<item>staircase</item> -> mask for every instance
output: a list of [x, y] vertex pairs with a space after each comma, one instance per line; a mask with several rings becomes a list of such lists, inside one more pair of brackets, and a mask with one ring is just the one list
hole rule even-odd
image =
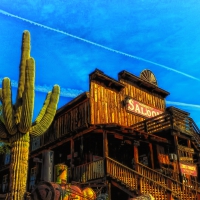
[[112, 159], [108, 157], [106, 159], [106, 164], [107, 176], [108, 176], [112, 179], [118, 182], [129, 190], [138, 193], [150, 193], [157, 200], [168, 200], [174, 198], [174, 199], [187, 200], [197, 200], [197, 188], [192, 188], [189, 186], [185, 185], [166, 176], [141, 164], [138, 164], [137, 169], [138, 171], [133, 170]]
[[[136, 171], [114, 160], [109, 157], [106, 157], [105, 160], [103, 159], [96, 162], [90, 163], [80, 167], [75, 168], [74, 172], [74, 176], [77, 182], [86, 182], [93, 179], [99, 178], [103, 178], [104, 174], [109, 177], [119, 185], [123, 188], [133, 193], [138, 194], [149, 193], [157, 200], [200, 200], [200, 184], [194, 181], [191, 181], [190, 184], [184, 184], [178, 181], [179, 174], [175, 174], [174, 176], [167, 176], [157, 171], [147, 167], [139, 163], [136, 164]], [[170, 129], [181, 132], [191, 137], [196, 148], [200, 151], [200, 131], [194, 121], [185, 114], [177, 111], [177, 109], [172, 110], [172, 112], [169, 110], [166, 112], [153, 118], [145, 120], [131, 126], [134, 130], [145, 133], [152, 134], [159, 132], [166, 129]], [[99, 169], [97, 173], [95, 170], [97, 165]], [[104, 172], [104, 165], [106, 166], [106, 170]]]
[[184, 184], [161, 173], [139, 163], [136, 166], [136, 171], [116, 161], [109, 157], [79, 166], [75, 167], [73, 172], [73, 176], [74, 184], [87, 184], [87, 182], [98, 179], [102, 179], [106, 176], [119, 185], [129, 194], [138, 194], [149, 193], [154, 196], [155, 200], [170, 200], [174, 199], [185, 200], [199, 200], [198, 197], [198, 184], [194, 183], [192, 185], [188, 185]]

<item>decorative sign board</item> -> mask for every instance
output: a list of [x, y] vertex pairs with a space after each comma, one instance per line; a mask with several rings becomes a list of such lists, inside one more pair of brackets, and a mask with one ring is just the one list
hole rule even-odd
[[181, 173], [184, 174], [195, 176], [197, 176], [197, 172], [196, 165], [190, 164], [186, 164], [180, 163], [180, 165]]
[[128, 111], [139, 114], [140, 115], [144, 116], [148, 118], [154, 117], [163, 113], [163, 112], [159, 110], [146, 105], [139, 102], [131, 98], [127, 98], [129, 99], [126, 99], [126, 105], [127, 111]]

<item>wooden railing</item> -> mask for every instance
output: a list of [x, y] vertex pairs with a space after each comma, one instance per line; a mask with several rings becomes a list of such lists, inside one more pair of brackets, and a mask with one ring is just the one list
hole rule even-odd
[[127, 188], [132, 191], [136, 191], [142, 193], [149, 193], [153, 195], [157, 199], [163, 200], [170, 199], [170, 196], [180, 199], [185, 200], [197, 200], [199, 185], [198, 185], [190, 180], [190, 184], [186, 183], [184, 184], [159, 172], [141, 164], [141, 163], [136, 164], [136, 171], [106, 156], [106, 160], [103, 159], [85, 164], [75, 167], [72, 173], [73, 175], [73, 181], [83, 183], [94, 180], [95, 179], [99, 179], [105, 177], [106, 175], [119, 182]]
[[[190, 126], [193, 131], [192, 132], [192, 137], [195, 142], [197, 146], [197, 148], [200, 148], [200, 131], [198, 127], [195, 122], [194, 122], [192, 118], [190, 118], [190, 123], [191, 121]], [[198, 134], [195, 134], [196, 133]]]
[[167, 199], [167, 196], [171, 195], [177, 198], [185, 200], [191, 199], [192, 200], [196, 200], [197, 198], [197, 188], [193, 186], [183, 184], [158, 172], [139, 163], [136, 167], [136, 171], [131, 169], [112, 159], [107, 157], [106, 159], [107, 175], [111, 176], [111, 177], [120, 181], [125, 185], [132, 190], [137, 190], [139, 187], [141, 193], [147, 193], [145, 192], [151, 193], [155, 198], [164, 199], [162, 200]]
[[178, 197], [182, 199], [196, 199], [197, 196], [198, 186], [195, 182], [191, 182], [191, 181], [184, 184], [178, 181], [178, 174], [174, 174], [175, 177], [171, 177], [167, 176], [162, 173], [152, 169], [140, 163], [137, 164], [137, 169], [138, 173], [139, 173], [145, 177], [151, 178], [152, 179], [157, 183], [159, 183], [170, 188], [172, 191], [172, 195]]
[[137, 162], [136, 167], [137, 172], [144, 176], [154, 180], [156, 182], [160, 183], [165, 186], [167, 186], [168, 178], [168, 177], [157, 171], [147, 167], [147, 166], [140, 164], [142, 163], [138, 163]]
[[137, 182], [137, 176], [138, 174], [134, 171], [120, 163], [108, 157], [106, 159], [106, 169], [107, 175], [108, 175], [113, 178], [120, 181], [132, 190], [132, 191], [137, 190], [138, 183]]
[[[182, 180], [183, 185], [187, 185], [189, 187], [198, 191], [199, 193], [200, 191], [200, 183], [197, 182], [196, 177], [192, 176], [188, 176], [190, 177], [183, 177], [181, 178]], [[179, 173], [176, 172], [166, 168], [162, 168], [162, 174], [163, 174], [168, 177], [176, 181], [180, 182], [180, 177]]]
[[135, 130], [148, 133], [152, 133], [157, 132], [164, 129], [172, 127], [171, 126], [171, 116], [167, 113], [163, 113], [163, 114], [156, 116], [150, 119], [145, 120], [141, 122], [135, 124], [130, 127], [133, 127]]
[[137, 191], [141, 193], [148, 193], [152, 194], [155, 198], [159, 196], [159, 194], [161, 198], [159, 198], [163, 200], [167, 199], [167, 193], [172, 193], [172, 190], [163, 184], [162, 184], [159, 182], [154, 181], [152, 178], [148, 177], [145, 176], [135, 171], [108, 157], [106, 159], [106, 163], [107, 175], [118, 181], [119, 181], [128, 188], [133, 191]]
[[148, 133], [154, 133], [162, 130], [168, 128], [172, 128], [183, 132], [193, 137], [200, 145], [200, 137], [197, 135], [200, 135], [200, 131], [195, 123], [190, 117], [179, 115], [178, 112], [172, 113], [166, 112], [162, 114], [135, 124], [130, 127], [133, 127], [135, 130]]
[[172, 178], [173, 180], [180, 181], [180, 178], [179, 173], [178, 173], [171, 169], [162, 167], [161, 169], [161, 173], [168, 177]]
[[104, 177], [105, 175], [105, 173], [104, 168], [105, 170], [104, 163], [104, 159], [100, 159], [100, 160], [88, 163], [75, 167], [73, 172], [73, 180], [77, 182], [83, 183], [94, 179], [98, 179]]

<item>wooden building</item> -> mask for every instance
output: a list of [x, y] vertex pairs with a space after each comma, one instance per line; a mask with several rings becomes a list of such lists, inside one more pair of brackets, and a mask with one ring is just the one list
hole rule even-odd
[[[141, 71], [140, 78], [124, 70], [118, 74], [118, 80], [115, 80], [99, 70], [96, 70], [89, 75], [89, 91], [82, 94], [58, 110], [54, 120], [48, 131], [41, 137], [32, 138], [29, 168], [29, 183], [26, 189], [31, 192], [37, 185], [40, 181], [55, 182], [62, 184], [69, 183], [83, 189], [88, 187], [92, 188], [96, 195], [97, 199], [114, 199], [128, 200], [143, 194], [150, 194], [157, 200], [170, 200], [174, 199], [193, 200], [200, 200], [199, 170], [200, 146], [200, 132], [194, 121], [189, 117], [189, 113], [174, 107], [166, 108], [165, 99], [170, 93], [158, 87], [156, 79], [150, 70]], [[9, 154], [1, 157], [0, 177], [3, 177], [1, 184], [1, 189], [0, 193], [6, 193], [8, 188], [9, 166]], [[64, 178], [59, 178], [63, 171], [65, 171]]]

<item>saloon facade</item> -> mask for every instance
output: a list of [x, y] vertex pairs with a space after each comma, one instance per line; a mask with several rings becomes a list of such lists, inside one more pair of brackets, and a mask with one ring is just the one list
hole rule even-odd
[[[151, 194], [155, 199], [162, 200], [183, 199], [200, 200], [199, 171], [200, 143], [199, 130], [194, 121], [189, 117], [189, 113], [173, 107], [166, 108], [165, 99], [170, 93], [158, 87], [155, 77], [151, 71], [147, 70], [141, 71], [140, 78], [124, 70], [118, 74], [118, 80], [115, 80], [99, 70], [96, 70], [89, 75], [89, 91], [82, 94], [58, 110], [55, 118], [50, 128], [43, 136], [32, 139], [29, 167], [29, 182], [27, 190], [34, 193], [41, 181], [51, 182], [55, 182], [63, 187], [69, 184], [91, 194], [90, 199], [131, 199], [144, 194]], [[8, 188], [9, 166], [9, 155], [5, 155], [2, 159], [3, 165], [1, 166], [0, 175], [3, 179], [1, 186], [1, 193], [6, 193]], [[72, 198], [81, 199], [89, 199], [80, 194], [77, 189], [68, 189], [68, 199]], [[69, 196], [75, 194], [75, 197]]]

